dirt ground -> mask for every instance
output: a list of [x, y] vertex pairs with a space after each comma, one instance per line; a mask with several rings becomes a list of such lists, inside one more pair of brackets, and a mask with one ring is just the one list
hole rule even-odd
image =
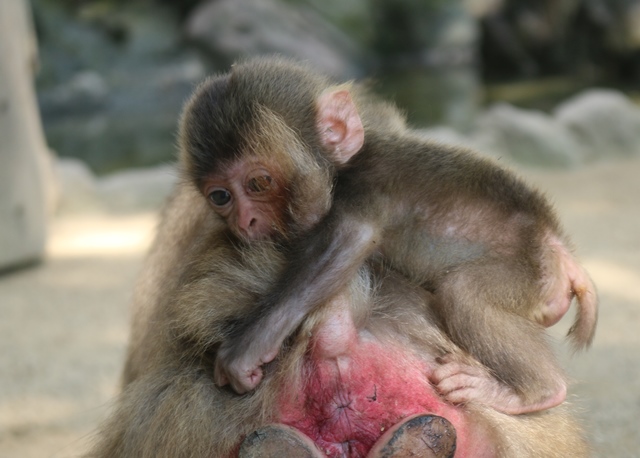
[[[53, 220], [47, 259], [43, 264], [0, 276], [0, 458], [74, 457], [86, 450], [90, 433], [104, 416], [115, 393], [127, 338], [129, 298], [145, 251], [153, 235], [157, 213], [121, 216], [95, 213], [61, 217]], [[523, 174], [547, 193], [555, 202], [582, 260], [596, 281], [601, 295], [600, 323], [595, 343], [590, 351], [571, 358], [564, 355], [566, 345], [558, 345], [572, 379], [571, 398], [579, 410], [599, 457], [640, 457], [640, 261], [640, 158], [628, 161], [595, 165], [571, 171], [522, 170]], [[566, 317], [551, 333], [559, 338], [567, 330], [570, 317]]]

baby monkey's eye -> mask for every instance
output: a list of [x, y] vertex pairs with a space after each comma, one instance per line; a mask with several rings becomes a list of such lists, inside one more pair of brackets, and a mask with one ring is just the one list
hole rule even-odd
[[273, 182], [272, 178], [268, 175], [262, 175], [251, 178], [247, 185], [250, 191], [256, 193], [262, 193], [271, 190]]
[[223, 206], [227, 204], [231, 199], [231, 194], [225, 189], [216, 189], [211, 192], [208, 195], [209, 200], [216, 206]]

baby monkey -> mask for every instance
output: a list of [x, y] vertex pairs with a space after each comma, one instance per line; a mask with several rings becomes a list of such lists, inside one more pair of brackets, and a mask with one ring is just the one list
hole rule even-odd
[[215, 382], [220, 385], [229, 383], [238, 394], [254, 389], [263, 377], [262, 366], [275, 358], [286, 338], [293, 334], [311, 310], [339, 294], [365, 261], [383, 262], [435, 295], [435, 308], [442, 327], [451, 339], [489, 368], [493, 376], [446, 357], [430, 379], [446, 400], [455, 403], [477, 400], [509, 415], [551, 408], [565, 400], [566, 384], [543, 329], [557, 322], [567, 311], [575, 295], [580, 305], [569, 335], [576, 349], [588, 346], [593, 338], [597, 317], [597, 294], [588, 275], [571, 254], [555, 213], [545, 198], [510, 172], [468, 150], [434, 143], [409, 130], [396, 108], [369, 95], [358, 85], [335, 85], [296, 62], [262, 58], [234, 65], [229, 73], [208, 79], [198, 88], [184, 110], [180, 134], [181, 159], [186, 175], [227, 223], [231, 234], [240, 243], [264, 239], [281, 241], [288, 262], [271, 292], [257, 302], [254, 316], [230, 324], [229, 338], [217, 349]]

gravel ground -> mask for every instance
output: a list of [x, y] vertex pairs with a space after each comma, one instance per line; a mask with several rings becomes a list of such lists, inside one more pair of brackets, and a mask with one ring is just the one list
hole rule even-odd
[[[74, 457], [86, 450], [90, 433], [104, 416], [116, 391], [127, 336], [128, 304], [135, 279], [154, 230], [157, 213], [117, 215], [95, 212], [58, 217], [53, 221], [47, 259], [40, 266], [0, 275], [0, 458]], [[640, 357], [640, 160], [635, 160], [589, 166], [573, 171], [552, 171], [522, 170], [523, 174], [545, 191], [555, 202], [582, 259], [598, 285], [601, 297], [600, 323], [595, 343], [590, 351], [570, 358], [564, 354], [566, 345], [558, 345], [573, 381], [571, 395], [583, 418], [599, 457], [640, 457]], [[568, 327], [571, 317], [567, 317], [551, 331], [560, 338]]]

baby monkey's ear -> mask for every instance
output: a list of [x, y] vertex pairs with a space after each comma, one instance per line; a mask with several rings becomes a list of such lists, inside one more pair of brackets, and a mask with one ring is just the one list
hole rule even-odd
[[351, 96], [348, 90], [342, 89], [323, 93], [318, 99], [318, 114], [317, 127], [322, 143], [330, 151], [332, 160], [338, 165], [346, 163], [357, 153], [361, 150], [364, 142], [364, 131], [361, 120]]

